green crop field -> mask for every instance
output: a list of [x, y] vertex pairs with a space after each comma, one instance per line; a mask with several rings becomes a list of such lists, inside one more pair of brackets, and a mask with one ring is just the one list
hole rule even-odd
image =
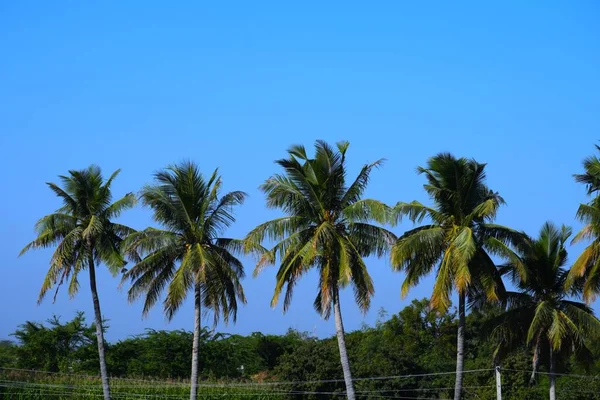
[[[103, 399], [100, 377], [63, 374], [11, 369], [0, 370], [0, 400], [76, 400]], [[199, 399], [258, 399], [340, 399], [344, 398], [343, 384], [335, 381], [319, 382], [266, 382], [256, 383], [240, 380], [205, 383], [200, 384]], [[406, 376], [388, 380], [368, 379], [359, 379], [356, 383], [357, 399], [405, 399], [409, 400], [426, 399], [447, 399], [452, 397], [452, 375], [439, 375], [431, 376]], [[113, 378], [111, 382], [112, 399], [119, 400], [165, 399], [180, 399], [184, 400], [189, 398], [189, 382], [182, 380], [162, 380]], [[583, 380], [562, 377], [558, 379], [561, 384], [559, 391], [561, 398], [570, 400], [581, 399], [600, 400], [600, 380], [590, 378]], [[467, 376], [465, 388], [465, 399], [491, 400], [496, 399], [496, 388], [490, 370], [482, 370]], [[507, 398], [522, 400], [546, 399], [547, 395], [547, 382], [532, 388], [522, 385], [513, 386], [516, 371], [505, 371], [507, 382], [503, 387]]]
[[[27, 371], [0, 371], [0, 400], [33, 400], [52, 399], [56, 400], [69, 399], [69, 400], [102, 398], [101, 378], [73, 375], [57, 375], [43, 374]], [[129, 379], [111, 379], [111, 386], [112, 398], [119, 400], [160, 399], [189, 399], [189, 383], [182, 381], [161, 381]], [[245, 399], [249, 398], [274, 400], [288, 398], [289, 393], [276, 386], [265, 385], [261, 386], [250, 383], [237, 382], [228, 384], [220, 383], [202, 384], [200, 391], [200, 399]]]

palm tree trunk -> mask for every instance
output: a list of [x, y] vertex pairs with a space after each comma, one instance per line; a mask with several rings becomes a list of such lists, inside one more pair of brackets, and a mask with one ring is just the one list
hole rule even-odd
[[556, 400], [556, 385], [554, 371], [555, 373], [555, 356], [552, 348], [551, 347], [549, 357], [550, 355], [550, 368], [549, 372], [550, 372], [549, 376], [550, 380], [549, 399], [552, 400]]
[[458, 308], [459, 316], [457, 338], [457, 351], [456, 372], [455, 387], [454, 400], [459, 400], [461, 399], [463, 383], [464, 357], [465, 328], [466, 323], [465, 320], [465, 292], [459, 293], [459, 304]]
[[96, 285], [96, 279], [93, 255], [90, 255], [88, 261], [89, 265], [88, 265], [90, 280], [90, 285], [94, 309], [97, 343], [99, 356], [100, 370], [103, 392], [104, 400], [111, 400], [109, 382], [105, 358], [105, 349], [104, 347], [105, 343], [103, 333], [102, 315]]
[[195, 283], [195, 295], [194, 299], [195, 311], [195, 316], [193, 340], [191, 375], [191, 379], [190, 400], [196, 400], [197, 398], [198, 385], [199, 353], [200, 330], [201, 326], [201, 292], [200, 283]]
[[333, 303], [337, 337], [341, 363], [343, 371], [346, 388], [347, 400], [354, 400], [355, 396], [353, 382], [345, 342], [345, 335], [339, 300], [339, 292], [336, 287], [333, 294]]

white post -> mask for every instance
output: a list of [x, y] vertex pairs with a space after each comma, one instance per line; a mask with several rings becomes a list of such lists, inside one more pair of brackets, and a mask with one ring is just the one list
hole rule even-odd
[[500, 368], [501, 367], [497, 366], [495, 368], [496, 386], [497, 400], [502, 400], [502, 391], [501, 386], [502, 388], [501, 379], [501, 375]]

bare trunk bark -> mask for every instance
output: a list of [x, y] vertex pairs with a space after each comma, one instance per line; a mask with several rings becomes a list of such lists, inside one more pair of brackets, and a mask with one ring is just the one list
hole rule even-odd
[[463, 380], [464, 360], [465, 325], [465, 293], [459, 293], [459, 304], [458, 308], [459, 316], [457, 339], [457, 351], [456, 372], [455, 387], [454, 400], [460, 400], [462, 395]]
[[550, 355], [550, 367], [549, 372], [550, 372], [549, 376], [550, 380], [549, 397], [550, 400], [556, 400], [556, 385], [554, 371], [555, 373], [555, 355], [553, 354], [553, 350], [551, 347], [549, 357]]
[[96, 329], [97, 343], [99, 356], [100, 370], [104, 400], [111, 400], [110, 391], [109, 380], [106, 366], [103, 330], [102, 321], [102, 317], [96, 283], [95, 267], [94, 262], [93, 255], [90, 255], [88, 261], [89, 265], [88, 265], [90, 280], [90, 289], [91, 289], [94, 311]]
[[355, 400], [355, 395], [352, 377], [345, 342], [345, 335], [340, 306], [339, 301], [339, 293], [336, 287], [333, 297], [333, 303], [337, 337], [341, 363], [343, 371], [346, 388], [347, 400]]
[[191, 376], [190, 400], [196, 400], [198, 393], [198, 380], [199, 358], [199, 343], [200, 339], [201, 317], [201, 290], [200, 286], [197, 282], [195, 285], [195, 295], [194, 299], [195, 311], [195, 316], [193, 340]]

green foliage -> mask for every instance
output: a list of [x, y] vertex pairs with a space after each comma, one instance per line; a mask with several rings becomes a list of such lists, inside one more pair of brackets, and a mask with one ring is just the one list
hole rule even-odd
[[[566, 283], [567, 287], [583, 285], [583, 294], [584, 298], [588, 304], [596, 299], [596, 297], [600, 291], [600, 198], [599, 194], [600, 186], [600, 159], [594, 155], [585, 159], [583, 163], [584, 173], [575, 175], [576, 182], [585, 184], [589, 195], [593, 196], [591, 200], [585, 204], [580, 204], [579, 208], [577, 212], [577, 217], [584, 225], [577, 235], [573, 238], [572, 243], [578, 243], [584, 241], [590, 241], [588, 245], [578, 257], [574, 263], [571, 269]], [[600, 146], [595, 147], [600, 150]]]
[[141, 194], [142, 203], [152, 209], [154, 218], [164, 229], [149, 228], [129, 235], [122, 246], [124, 252], [137, 263], [124, 275], [123, 280], [131, 280], [132, 284], [128, 292], [131, 301], [145, 295], [144, 314], [148, 312], [160, 297], [164, 288], [168, 287], [163, 306], [169, 320], [182, 304], [190, 290], [196, 288], [201, 294], [202, 305], [212, 312], [216, 323], [221, 315], [225, 320], [236, 320], [238, 301], [245, 302], [245, 296], [240, 281], [244, 276], [243, 264], [231, 253], [240, 247], [236, 240], [219, 237], [234, 222], [233, 209], [244, 201], [246, 194], [242, 192], [231, 192], [220, 197], [222, 182], [216, 171], [206, 180], [194, 163], [180, 163], [155, 174], [155, 184], [143, 187]]
[[69, 280], [68, 293], [73, 297], [79, 289], [78, 273], [89, 267], [92, 261], [104, 263], [115, 276], [125, 264], [119, 248], [122, 239], [134, 231], [129, 227], [113, 222], [123, 211], [133, 206], [136, 201], [135, 196], [131, 193], [112, 203], [111, 184], [121, 170], [116, 171], [105, 181], [98, 166], [91, 166], [81, 171], [70, 170], [68, 176], [60, 176], [62, 186], [52, 183], [46, 184], [64, 203], [56, 212], [40, 219], [36, 224], [37, 238], [22, 249], [21, 254], [33, 249], [55, 247], [50, 263], [50, 268], [42, 285], [38, 300], [41, 301], [49, 289], [55, 286], [59, 287]]
[[508, 228], [490, 223], [495, 219], [498, 208], [505, 202], [500, 195], [487, 187], [485, 183], [485, 164], [463, 158], [458, 159], [446, 152], [430, 158], [426, 167], [419, 167], [418, 172], [426, 176], [427, 182], [424, 186], [433, 203], [432, 208], [415, 201], [408, 203], [399, 202], [394, 209], [394, 220], [405, 216], [417, 224], [426, 219], [429, 223], [403, 233], [393, 246], [391, 254], [392, 267], [407, 273], [402, 288], [403, 297], [437, 266], [436, 278], [431, 299], [432, 307], [442, 311], [446, 310], [450, 304], [451, 292], [456, 289], [461, 294], [477, 298], [479, 293], [484, 293], [487, 300], [496, 301], [502, 297], [505, 289], [501, 277], [489, 255], [496, 255], [518, 261], [509, 245], [522, 242], [522, 235]]
[[564, 226], [559, 228], [547, 221], [540, 230], [539, 237], [535, 239], [529, 238], [519, 250], [519, 256], [527, 272], [527, 280], [523, 279], [511, 263], [501, 267], [502, 271], [509, 275], [520, 292], [507, 292], [507, 310], [500, 315], [489, 320], [489, 324], [493, 329], [493, 337], [497, 342], [496, 357], [501, 358], [516, 347], [527, 345], [533, 349], [533, 370], [536, 371], [540, 363], [548, 363], [550, 353], [555, 354], [563, 365], [572, 353], [581, 361], [589, 364], [591, 357], [591, 351], [587, 346], [588, 341], [600, 339], [600, 321], [593, 315], [593, 311], [583, 303], [572, 300], [569, 296], [581, 296], [582, 287], [573, 286], [569, 291], [567, 282], [569, 271], [565, 266], [567, 262], [567, 253], [565, 245], [571, 233], [571, 229]]
[[[284, 335], [264, 335], [257, 332], [247, 336], [220, 334], [203, 329], [201, 337], [200, 353], [201, 399], [227, 394], [227, 398], [246, 397], [250, 391], [276, 399], [293, 391], [308, 392], [341, 392], [345, 391], [343, 381], [331, 382], [342, 377], [336, 340], [332, 338], [319, 339], [293, 330]], [[346, 337], [353, 373], [357, 377], [356, 392], [366, 399], [380, 396], [450, 398], [452, 389], [454, 375], [443, 375], [376, 380], [359, 380], [364, 377], [380, 377], [447, 372], [454, 367], [456, 346], [455, 337], [457, 324], [455, 311], [440, 313], [432, 309], [428, 299], [414, 301], [398, 313], [372, 327], [349, 333]], [[184, 331], [148, 331], [143, 334], [108, 345], [107, 354], [113, 392], [132, 399], [144, 395], [185, 395], [189, 389], [188, 383], [192, 333]], [[45, 324], [27, 322], [19, 330], [29, 329], [27, 334], [20, 334], [18, 343], [9, 346], [12, 366], [42, 370], [47, 365], [55, 365], [58, 373], [97, 374], [97, 361], [84, 362], [95, 355], [93, 341], [93, 327], [86, 324], [81, 314], [64, 324], [53, 318]], [[465, 383], [465, 399], [495, 399], [495, 389], [492, 371], [495, 342], [487, 340], [485, 327], [503, 311], [497, 307], [486, 307], [467, 316], [466, 370], [487, 369], [480, 373], [466, 374]], [[532, 351], [524, 346], [519, 346], [502, 360], [503, 393], [506, 398], [527, 399], [546, 399], [548, 381], [544, 374], [533, 386], [529, 383]], [[87, 393], [99, 393], [98, 379], [66, 375], [49, 375], [0, 369], [0, 380], [61, 385], [77, 393], [63, 398], [75, 399]], [[600, 391], [600, 382], [568, 377], [558, 379], [558, 389], [562, 399], [595, 398], [587, 392]], [[585, 370], [576, 361], [576, 357], [565, 357], [561, 363], [561, 372], [577, 374], [600, 374], [600, 341], [591, 341], [587, 345], [596, 361]], [[1, 397], [6, 399], [41, 400], [44, 396], [30, 387], [18, 388], [11, 387], [10, 391], [23, 390], [22, 397]], [[249, 384], [272, 381], [298, 383], [258, 387]], [[294, 397], [308, 399], [331, 398], [327, 395], [308, 393]], [[209, 387], [210, 382], [220, 382], [234, 385], [225, 389]], [[46, 358], [34, 358], [31, 354], [44, 354]], [[142, 381], [119, 380], [125, 378], [146, 379]], [[307, 381], [326, 381], [322, 382], [302, 383]], [[239, 368], [244, 364], [244, 374]], [[542, 365], [541, 372], [548, 370]]]
[[70, 321], [63, 323], [55, 316], [47, 321], [47, 325], [28, 321], [24, 324], [14, 333], [19, 345], [14, 347], [13, 352], [16, 361], [15, 366], [19, 368], [57, 372], [71, 372], [76, 371], [90, 373], [98, 373], [98, 356], [96, 348], [96, 335], [95, 326], [86, 324], [84, 315], [80, 312]]
[[[363, 258], [372, 254], [382, 255], [396, 237], [385, 229], [369, 223], [373, 221], [384, 222], [388, 219], [389, 209], [382, 202], [362, 198], [372, 170], [381, 165], [381, 160], [364, 166], [354, 181], [348, 185], [345, 158], [349, 143], [340, 141], [335, 150], [323, 141], [316, 141], [314, 158], [309, 158], [304, 146], [293, 146], [288, 150], [289, 158], [275, 161], [285, 173], [273, 175], [261, 187], [267, 198], [267, 207], [281, 209], [287, 216], [260, 224], [247, 235], [244, 245], [246, 251], [261, 253], [255, 272], [255, 276], [265, 266], [280, 261], [271, 305], [275, 307], [285, 287], [284, 310], [289, 308], [294, 287], [302, 276], [311, 268], [317, 268], [320, 276], [317, 296], [314, 302], [315, 309], [325, 318], [329, 316], [339, 289], [352, 285], [357, 303], [362, 310], [368, 310], [375, 289]], [[261, 247], [265, 239], [277, 242], [269, 251]]]
[[166, 379], [171, 378], [183, 378], [188, 376], [191, 362], [192, 333], [184, 331], [162, 331], [148, 330], [143, 334], [120, 341], [110, 346], [107, 354], [109, 370], [113, 376], [142, 377], [149, 377]]
[[[339, 353], [336, 338], [330, 338], [326, 340], [319, 340], [315, 338], [304, 335], [295, 347], [293, 352], [283, 355], [274, 372], [280, 381], [299, 382], [327, 380], [340, 378], [341, 374], [339, 359]], [[314, 391], [331, 392], [344, 392], [345, 387], [343, 382], [330, 383], [326, 382], [315, 382], [311, 383], [300, 383], [285, 385], [285, 390], [316, 392]], [[307, 398], [315, 398], [319, 396], [307, 396]]]
[[16, 367], [16, 359], [17, 361], [16, 352], [17, 346], [12, 341], [8, 340], [0, 340], [0, 368], [5, 368]]

